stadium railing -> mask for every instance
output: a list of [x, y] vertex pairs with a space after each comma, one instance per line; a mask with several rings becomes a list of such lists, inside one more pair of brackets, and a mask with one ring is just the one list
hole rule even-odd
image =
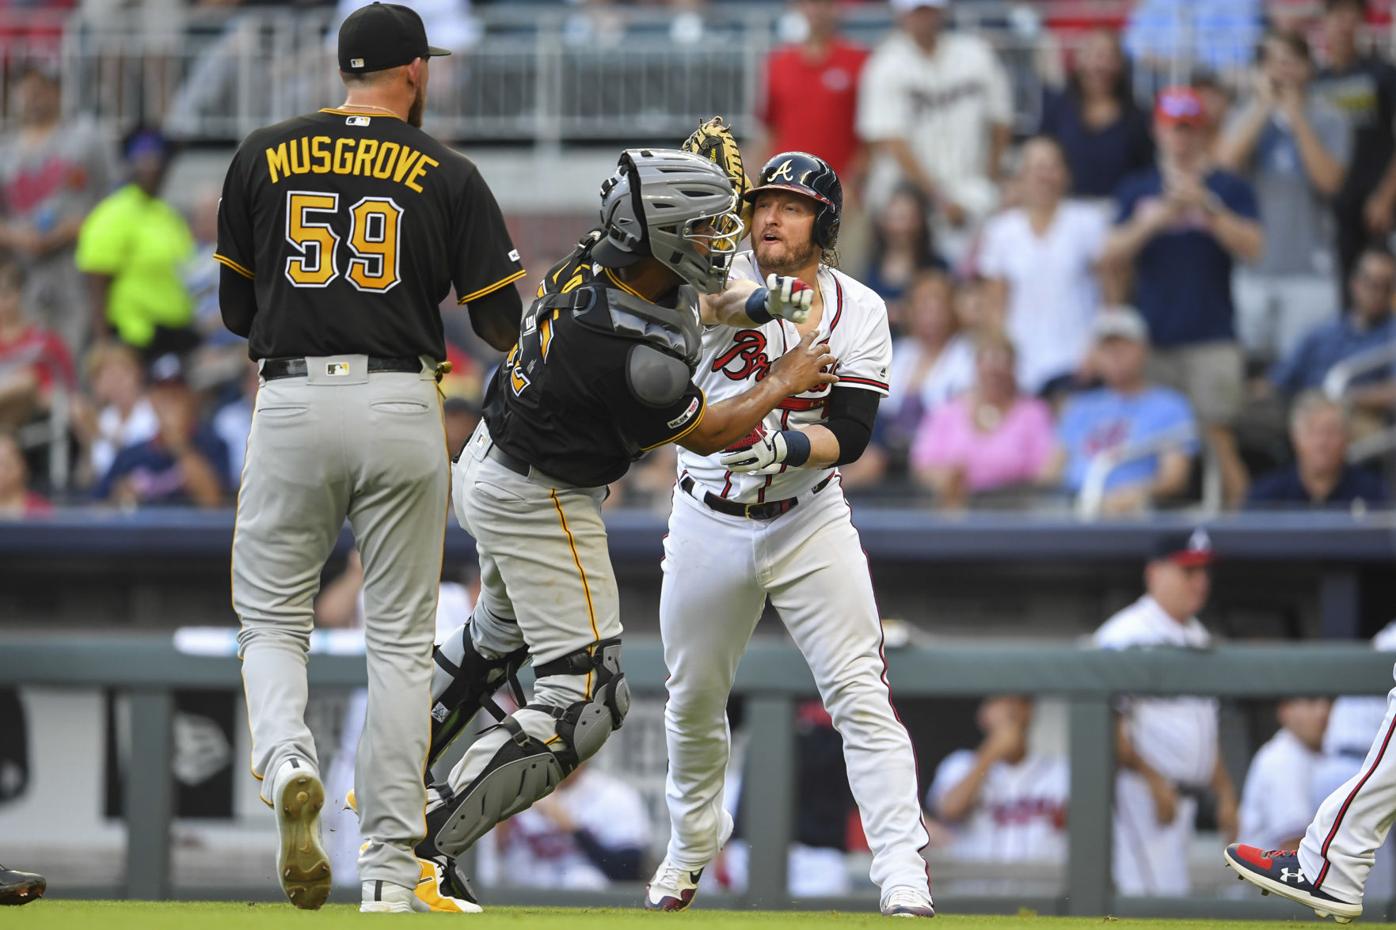
[[[1392, 685], [1392, 656], [1353, 645], [1229, 646], [1206, 651], [1158, 650], [1106, 652], [1057, 644], [952, 645], [898, 650], [888, 655], [889, 675], [899, 698], [971, 697], [1007, 691], [1062, 698], [1068, 706], [1070, 777], [1069, 858], [1065, 891], [1058, 898], [968, 898], [941, 902], [946, 911], [1015, 911], [1026, 906], [1041, 913], [1231, 919], [1295, 916], [1292, 906], [1258, 899], [1124, 898], [1112, 894], [1110, 877], [1114, 756], [1114, 702], [1119, 695], [1212, 695], [1224, 698], [1258, 698], [1297, 694], [1380, 694]], [[41, 638], [0, 637], [0, 684], [114, 689], [129, 694], [131, 755], [135, 758], [170, 759], [175, 688], [239, 689], [241, 672], [236, 658], [191, 656], [177, 652], [170, 639], [153, 637]], [[788, 908], [786, 849], [794, 830], [794, 701], [817, 693], [805, 662], [795, 648], [776, 640], [756, 640], [740, 665], [735, 691], [747, 698], [747, 725], [750, 729], [749, 771], [762, 775], [746, 779], [745, 834], [751, 841], [749, 892], [740, 898], [711, 896], [706, 903], [741, 907]], [[173, 785], [169, 766], [152, 766], [130, 782], [125, 813], [128, 829], [126, 896], [139, 899], [169, 898]], [[637, 692], [662, 693], [666, 673], [658, 641], [637, 636], [626, 643], [626, 673]], [[312, 686], [361, 687], [366, 682], [363, 657], [316, 655], [309, 662]], [[497, 902], [559, 905], [633, 903], [633, 891], [584, 894], [534, 891], [499, 894]], [[867, 910], [867, 897], [802, 899], [799, 907]], [[1385, 902], [1367, 901], [1369, 918], [1391, 910]]]
[[[544, 146], [600, 140], [683, 137], [699, 118], [724, 113], [743, 137], [757, 132], [756, 110], [765, 55], [789, 36], [789, 14], [780, 3], [713, 3], [696, 12], [608, 7], [594, 12], [556, 4], [513, 3], [485, 6], [446, 27], [456, 56], [433, 64], [431, 130], [450, 140], [523, 142]], [[0, 15], [0, 67], [17, 68], [30, 56], [56, 57], [62, 65], [65, 112], [125, 127], [139, 120], [164, 122], [168, 130], [189, 139], [232, 143], [258, 127], [324, 105], [342, 95], [332, 57], [333, 10], [223, 10], [194, 8], [154, 21], [146, 13], [73, 13], [56, 36], [49, 16], [42, 31], [3, 28], [11, 14]], [[1129, 0], [1051, 0], [1040, 5], [986, 0], [951, 8], [958, 29], [980, 33], [995, 46], [1012, 78], [1017, 128], [1025, 133], [1035, 127], [1044, 81], [1060, 80], [1065, 52], [1082, 39], [1089, 24], [1125, 22]], [[843, 25], [849, 37], [871, 46], [884, 39], [894, 20], [886, 5], [870, 4], [848, 8]], [[1188, 51], [1136, 67], [1134, 86], [1142, 98], [1191, 70]], [[1249, 61], [1249, 48], [1230, 59]]]

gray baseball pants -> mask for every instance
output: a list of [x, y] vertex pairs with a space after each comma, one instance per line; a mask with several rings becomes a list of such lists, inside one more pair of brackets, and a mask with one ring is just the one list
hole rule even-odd
[[[500, 656], [527, 644], [536, 667], [602, 640], [621, 636], [618, 590], [608, 551], [605, 526], [599, 510], [607, 489], [575, 487], [537, 473], [525, 479], [487, 456], [492, 440], [483, 421], [453, 467], [453, 505], [459, 523], [476, 539], [481, 575], [481, 590], [472, 622], [473, 644], [484, 656]], [[594, 675], [552, 675], [536, 681], [531, 704], [562, 708], [592, 697]], [[508, 730], [498, 727], [477, 738], [447, 779], [457, 793], [470, 786], [508, 738]], [[527, 707], [511, 715], [529, 735], [544, 741], [555, 740], [557, 719], [545, 712]]]
[[287, 757], [299, 757], [319, 768], [314, 743], [304, 719], [307, 696], [306, 660], [321, 572], [347, 517], [362, 555], [369, 705], [356, 763], [355, 782], [365, 847], [359, 859], [361, 881], [382, 880], [413, 888], [420, 874], [414, 848], [426, 833], [424, 772], [429, 741], [431, 660], [449, 482], [449, 461], [434, 373], [367, 372], [366, 355], [308, 358], [308, 376], [264, 381], [257, 398], [238, 502], [232, 554], [232, 599], [241, 624], [239, 641], [252, 741], [251, 771], [263, 781], [262, 798], [270, 804], [270, 777]]

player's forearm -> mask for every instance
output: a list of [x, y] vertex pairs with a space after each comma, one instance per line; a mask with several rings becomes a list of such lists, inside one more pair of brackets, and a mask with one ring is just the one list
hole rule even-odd
[[936, 185], [918, 161], [905, 138], [897, 137], [879, 141], [878, 146], [893, 157], [902, 171], [912, 183], [928, 195], [935, 195]]
[[1353, 390], [1348, 394], [1348, 399], [1355, 408], [1378, 415], [1385, 416], [1396, 406], [1396, 381], [1391, 381], [1380, 384], [1367, 386]]
[[219, 300], [220, 312], [225, 325], [229, 331], [244, 338], [248, 337], [256, 311], [255, 288], [252, 280], [224, 265], [220, 267], [219, 288]]
[[700, 319], [704, 325], [723, 325], [749, 327], [755, 324], [746, 313], [746, 303], [749, 297], [760, 286], [755, 282], [744, 280], [730, 281], [725, 291], [715, 295], [702, 295], [700, 299]]
[[773, 373], [746, 392], [713, 405], [707, 410], [698, 426], [680, 441], [679, 445], [701, 455], [711, 455], [726, 448], [753, 431], [769, 412], [784, 398], [793, 393], [783, 379]]
[[523, 311], [522, 300], [515, 286], [506, 285], [467, 305], [473, 330], [490, 346], [500, 352], [508, 352], [518, 340], [520, 323]]
[[810, 456], [803, 467], [812, 468], [827, 468], [839, 463], [841, 455], [839, 439], [833, 432], [823, 425], [815, 424], [802, 429], [810, 441], [811, 449]]

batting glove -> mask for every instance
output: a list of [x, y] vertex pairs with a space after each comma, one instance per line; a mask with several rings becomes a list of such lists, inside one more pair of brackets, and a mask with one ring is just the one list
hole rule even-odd
[[719, 460], [723, 467], [733, 472], [761, 475], [777, 474], [785, 467], [797, 467], [809, 460], [811, 445], [808, 435], [798, 430], [783, 430], [761, 434], [751, 445], [725, 452]]
[[755, 289], [747, 299], [746, 310], [748, 317], [758, 324], [766, 322], [773, 318], [782, 318], [799, 325], [807, 321], [810, 313], [815, 290], [796, 277], [779, 275], [772, 273], [766, 278], [766, 286]]

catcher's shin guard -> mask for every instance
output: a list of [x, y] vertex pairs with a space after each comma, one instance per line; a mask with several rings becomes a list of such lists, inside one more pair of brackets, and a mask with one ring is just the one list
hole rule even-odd
[[551, 793], [580, 763], [597, 752], [613, 730], [619, 729], [630, 704], [629, 690], [620, 667], [621, 644], [619, 638], [600, 641], [577, 652], [536, 668], [536, 677], [594, 675], [589, 698], [563, 707], [532, 704], [523, 710], [547, 714], [555, 720], [554, 735], [543, 740], [527, 733], [512, 714], [481, 740], [492, 738], [500, 744], [479, 773], [460, 794], [447, 796], [444, 803], [427, 814], [427, 837], [418, 848], [419, 855], [458, 857], [496, 824]]
[[433, 671], [432, 688], [432, 721], [428, 767], [434, 764], [482, 707], [500, 721], [507, 715], [493, 700], [493, 695], [505, 684], [509, 687], [516, 703], [522, 707], [526, 700], [516, 673], [529, 662], [528, 649], [524, 647], [498, 658], [485, 658], [474, 646], [471, 635], [471, 622], [451, 632], [434, 651], [433, 657], [436, 667]]

